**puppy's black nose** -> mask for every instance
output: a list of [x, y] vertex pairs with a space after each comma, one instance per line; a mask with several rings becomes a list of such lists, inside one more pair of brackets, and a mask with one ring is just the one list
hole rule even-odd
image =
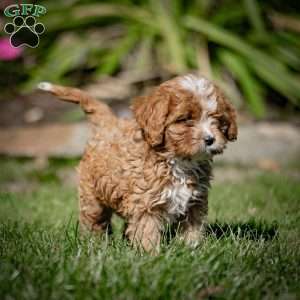
[[215, 140], [216, 139], [212, 136], [206, 136], [204, 140], [206, 145], [209, 146], [213, 144]]

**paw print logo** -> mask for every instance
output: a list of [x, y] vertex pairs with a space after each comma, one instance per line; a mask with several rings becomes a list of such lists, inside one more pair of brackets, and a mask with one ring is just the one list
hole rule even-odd
[[39, 44], [39, 37], [45, 30], [45, 26], [41, 23], [37, 23], [33, 16], [27, 16], [25, 19], [21, 16], [16, 16], [11, 23], [7, 23], [4, 28], [4, 30], [7, 34], [11, 34], [10, 40], [12, 47], [18, 47], [24, 45], [33, 48], [37, 47]]

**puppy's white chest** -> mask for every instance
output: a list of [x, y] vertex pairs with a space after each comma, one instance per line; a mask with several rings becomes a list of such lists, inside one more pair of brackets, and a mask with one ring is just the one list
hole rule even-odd
[[164, 198], [166, 199], [167, 205], [168, 214], [174, 217], [177, 217], [181, 215], [185, 215], [188, 209], [190, 201], [192, 197], [192, 190], [184, 184], [179, 184], [175, 183], [164, 190]]
[[190, 176], [186, 173], [185, 167], [192, 167], [190, 166], [183, 166], [179, 164], [179, 163], [175, 161], [171, 161], [170, 163], [172, 167], [172, 183], [163, 190], [162, 196], [163, 200], [167, 203], [167, 211], [172, 221], [178, 217], [186, 214], [194, 199], [196, 199], [200, 192], [200, 191], [188, 185], [188, 183], [190, 180]]

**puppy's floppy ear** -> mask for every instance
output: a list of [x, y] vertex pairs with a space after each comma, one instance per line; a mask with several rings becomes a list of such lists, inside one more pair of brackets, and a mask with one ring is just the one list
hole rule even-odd
[[170, 97], [166, 94], [164, 94], [156, 90], [154, 93], [149, 96], [138, 97], [134, 99], [133, 103], [131, 107], [138, 124], [142, 129], [144, 133], [145, 137], [147, 141], [152, 147], [160, 145], [163, 141], [164, 130], [165, 128], [165, 123], [168, 115], [169, 101]]
[[237, 123], [236, 118], [237, 120], [236, 111], [233, 106], [226, 98], [223, 94], [224, 93], [219, 93], [218, 98], [218, 111], [223, 117], [228, 126], [225, 134], [226, 138], [230, 141], [233, 141], [237, 139], [238, 132]]
[[236, 121], [237, 117], [236, 112], [234, 108], [230, 102], [226, 100], [227, 107], [229, 126], [227, 132], [227, 137], [229, 141], [235, 141], [237, 138], [238, 133], [237, 120]]

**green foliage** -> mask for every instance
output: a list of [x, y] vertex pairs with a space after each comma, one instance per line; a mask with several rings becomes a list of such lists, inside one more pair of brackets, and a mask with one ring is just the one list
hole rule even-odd
[[46, 81], [55, 82], [61, 80], [62, 76], [68, 72], [73, 70], [81, 65], [87, 52], [87, 47], [84, 41], [73, 35], [61, 35], [58, 39], [50, 48], [47, 55], [44, 59], [42, 63], [37, 66], [31, 73], [30, 79], [26, 82], [25, 87], [24, 85], [25, 90], [30, 89], [34, 87], [40, 82], [42, 78]]
[[220, 60], [224, 65], [230, 69], [233, 75], [240, 84], [242, 92], [244, 93], [245, 98], [248, 103], [249, 108], [252, 113], [258, 117], [263, 117], [265, 113], [265, 109], [264, 96], [262, 92], [262, 88], [260, 84], [251, 73], [247, 65], [243, 59], [239, 56], [225, 50], [221, 50], [219, 54], [220, 56]]
[[271, 86], [292, 100], [299, 98], [300, 86], [296, 78], [287, 70], [286, 66], [276, 59], [267, 55], [267, 54], [247, 43], [241, 38], [234, 35], [228, 31], [217, 27], [205, 21], [191, 17], [186, 17], [186, 26], [204, 34], [211, 40], [236, 52], [244, 56], [249, 63], [249, 65], [259, 77]]
[[[299, 22], [297, 15], [283, 14], [280, 10], [284, 5], [272, 5], [272, 1], [245, 0], [241, 1], [228, 0], [222, 1], [212, 0], [186, 1], [181, 0], [167, 1], [150, 0], [144, 1], [98, 1], [94, 0], [82, 1], [78, 0], [62, 4], [58, 7], [53, 1], [44, 1], [43, 4], [48, 8], [48, 12], [41, 20], [48, 30], [43, 36], [41, 46], [30, 53], [37, 61], [36, 65], [29, 66], [27, 70], [28, 78], [24, 89], [31, 89], [40, 80], [64, 81], [68, 80], [71, 84], [79, 84], [70, 74], [78, 69], [87, 73], [86, 80], [96, 79], [106, 74], [113, 75], [120, 71], [134, 70], [145, 71], [158, 68], [171, 74], [179, 74], [195, 69], [221, 82], [226, 91], [230, 89], [229, 83], [222, 79], [224, 74], [230, 74], [238, 84], [242, 96], [253, 115], [259, 118], [264, 117], [266, 113], [265, 99], [269, 91], [275, 91], [295, 106], [300, 106], [300, 86], [299, 82], [300, 60], [299, 26], [287, 26], [281, 29], [271, 16], [275, 13], [277, 18], [288, 18], [292, 24]], [[145, 58], [145, 63], [125, 64], [128, 58], [141, 62]], [[207, 66], [211, 70], [219, 70], [221, 74], [207, 73]], [[199, 56], [206, 51], [207, 55], [204, 59]]]

